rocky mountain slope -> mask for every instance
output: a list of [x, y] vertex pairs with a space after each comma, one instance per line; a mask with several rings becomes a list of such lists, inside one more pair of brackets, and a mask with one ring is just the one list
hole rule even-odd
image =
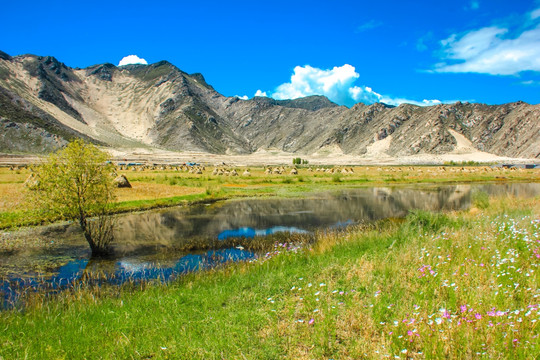
[[540, 106], [520, 102], [494, 106], [464, 103], [423, 107], [405, 104], [393, 108], [380, 103], [371, 105], [358, 104], [351, 108], [336, 105], [323, 96], [281, 101], [263, 97], [246, 100], [221, 95], [199, 74], [187, 74], [166, 61], [148, 65], [130, 65], [119, 67], [109, 64], [96, 65], [85, 69], [71, 68], [52, 57], [25, 55], [12, 57], [0, 51], [0, 152], [49, 152], [75, 137], [84, 137], [98, 143], [116, 148], [158, 148], [176, 151], [195, 151], [222, 154], [247, 154], [265, 150], [276, 150], [299, 154], [339, 153], [369, 156], [405, 156], [409, 155], [455, 153], [478, 150], [509, 157], [540, 158]]

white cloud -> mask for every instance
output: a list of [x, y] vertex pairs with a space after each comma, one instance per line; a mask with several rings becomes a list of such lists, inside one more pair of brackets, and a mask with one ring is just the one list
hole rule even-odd
[[480, 5], [478, 1], [472, 1], [470, 7], [472, 10], [476, 10], [479, 9]]
[[539, 8], [537, 9], [536, 9], [530, 13], [530, 18], [534, 20], [535, 19], [539, 18], [540, 16], [540, 8]]
[[[481, 73], [495, 75], [516, 75], [524, 71], [540, 71], [540, 24], [536, 26], [522, 31], [513, 36], [507, 36], [513, 33], [510, 28], [494, 26], [477, 29], [461, 34], [454, 34], [441, 42], [442, 48], [442, 62], [435, 65], [434, 72], [471, 73]], [[540, 17], [540, 8], [530, 14], [530, 18]]]
[[260, 90], [260, 89], [258, 90], [257, 90], [254, 96], [263, 97], [268, 97], [267, 93]]
[[540, 81], [528, 80], [524, 81], [521, 81], [519, 84], [527, 86], [540, 86]]
[[353, 84], [359, 76], [354, 67], [346, 63], [345, 65], [326, 70], [312, 67], [308, 65], [304, 66], [296, 66], [290, 82], [278, 86], [272, 97], [276, 99], [293, 99], [313, 95], [325, 95], [331, 100], [339, 104], [344, 104], [351, 105], [351, 96], [348, 90], [353, 87]]
[[381, 26], [384, 24], [380, 21], [374, 20], [373, 19], [357, 27], [355, 32], [358, 33], [364, 32]]
[[118, 65], [119, 66], [127, 65], [132, 64], [142, 64], [146, 65], [148, 64], [146, 60], [142, 58], [140, 58], [136, 55], [129, 55], [121, 59]]
[[247, 100], [249, 99], [247, 95], [241, 96], [237, 95], [233, 96], [242, 100]]
[[326, 70], [308, 66], [296, 66], [290, 82], [278, 86], [270, 96], [279, 100], [288, 99], [292, 99], [314, 95], [323, 95], [327, 97], [332, 101], [340, 105], [351, 106], [359, 102], [370, 104], [378, 102], [383, 102], [390, 105], [399, 105], [403, 103], [408, 103], [423, 106], [433, 105], [442, 103], [438, 100], [428, 100], [418, 101], [401, 98], [395, 98], [377, 93], [371, 88], [367, 86], [358, 86], [354, 84], [360, 76], [352, 65], [346, 64], [345, 65]]

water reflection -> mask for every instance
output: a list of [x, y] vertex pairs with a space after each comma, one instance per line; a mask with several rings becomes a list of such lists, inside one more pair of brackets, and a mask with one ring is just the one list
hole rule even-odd
[[279, 233], [300, 234], [304, 234], [308, 233], [308, 231], [294, 227], [275, 226], [267, 229], [255, 229], [247, 227], [239, 228], [240, 229], [225, 230], [217, 235], [218, 240], [224, 240], [232, 238], [253, 238], [257, 236], [267, 236]]
[[307, 198], [239, 200], [131, 214], [119, 217], [115, 233], [115, 257], [109, 260], [89, 261], [89, 249], [76, 226], [47, 227], [38, 235], [49, 243], [47, 247], [0, 254], [0, 278], [7, 279], [1, 283], [0, 290], [4, 305], [14, 301], [16, 294], [27, 289], [60, 289], [83, 279], [97, 279], [103, 277], [114, 284], [143, 279], [160, 279], [166, 281], [176, 275], [210, 268], [229, 261], [238, 261], [256, 258], [257, 252], [245, 250], [242, 246], [244, 239], [261, 239], [266, 236], [280, 234], [307, 234], [318, 228], [342, 228], [358, 223], [392, 217], [403, 217], [412, 209], [423, 209], [432, 211], [465, 209], [470, 206], [472, 193], [479, 190], [494, 195], [535, 196], [540, 194], [540, 184], [501, 184], [461, 185], [406, 187], [381, 187], [343, 190], [314, 195]]
[[60, 267], [56, 273], [49, 276], [41, 275], [34, 276], [12, 277], [0, 282], [0, 292], [3, 296], [1, 308], [9, 308], [15, 305], [20, 295], [26, 291], [40, 291], [52, 294], [60, 290], [75, 286], [80, 282], [86, 285], [97, 284], [104, 282], [115, 285], [143, 280], [153, 280], [168, 281], [175, 276], [212, 268], [225, 263], [249, 260], [255, 258], [256, 254], [247, 250], [235, 248], [213, 250], [200, 254], [187, 254], [181, 257], [170, 266], [154, 261], [145, 262], [137, 258], [131, 259], [127, 258], [119, 261], [108, 259], [85, 259], [73, 260]]

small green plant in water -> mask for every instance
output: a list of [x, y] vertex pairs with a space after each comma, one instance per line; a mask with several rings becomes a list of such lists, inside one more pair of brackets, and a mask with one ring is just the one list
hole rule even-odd
[[486, 192], [482, 191], [477, 191], [472, 194], [472, 202], [474, 206], [480, 209], [487, 209], [489, 206], [489, 196]]

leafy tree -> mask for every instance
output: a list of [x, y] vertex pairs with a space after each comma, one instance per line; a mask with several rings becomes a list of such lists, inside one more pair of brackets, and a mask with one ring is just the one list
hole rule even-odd
[[65, 148], [50, 155], [45, 163], [35, 169], [35, 174], [38, 184], [33, 192], [33, 197], [42, 209], [54, 215], [59, 215], [63, 218], [77, 220], [92, 251], [92, 256], [102, 256], [110, 253], [110, 245], [113, 239], [113, 224], [109, 212], [114, 197], [113, 190], [113, 165], [107, 162], [108, 155], [92, 144], [79, 139], [68, 144]]

